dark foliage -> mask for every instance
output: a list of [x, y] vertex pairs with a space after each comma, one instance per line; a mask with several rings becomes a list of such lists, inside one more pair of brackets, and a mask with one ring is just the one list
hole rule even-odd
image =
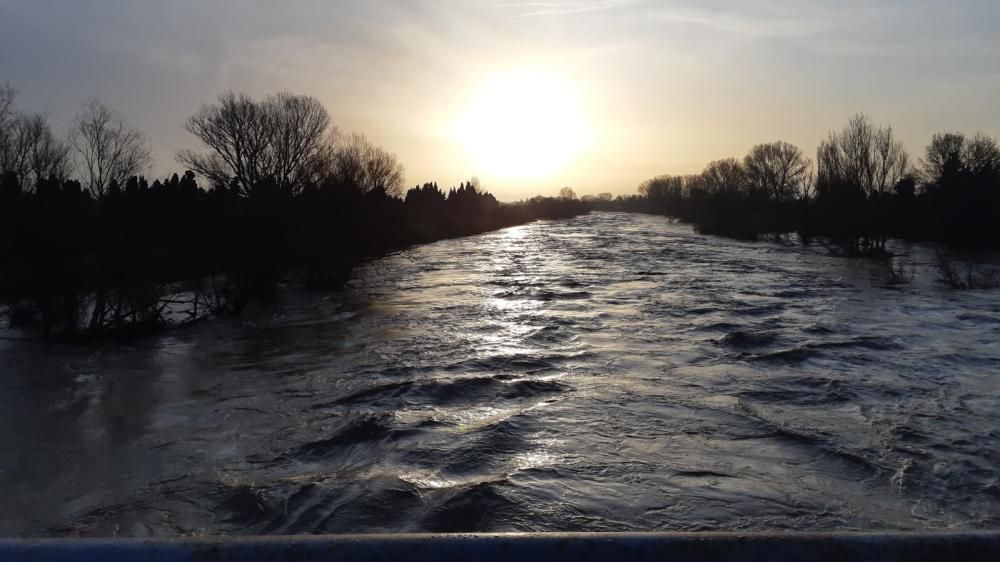
[[957, 133], [935, 135], [918, 167], [912, 166], [905, 151], [890, 129], [875, 126], [865, 115], [857, 115], [842, 131], [832, 134], [819, 145], [816, 176], [812, 174], [808, 162], [795, 147], [782, 142], [756, 146], [742, 162], [734, 159], [711, 162], [702, 174], [687, 176], [661, 176], [642, 183], [637, 196], [595, 200], [594, 208], [669, 215], [693, 224], [700, 232], [749, 239], [797, 233], [804, 242], [819, 241], [839, 255], [883, 255], [888, 238], [941, 242], [954, 247], [973, 249], [1000, 248], [1000, 149], [994, 139], [979, 134], [969, 139]]
[[469, 182], [445, 194], [431, 183], [408, 191], [405, 199], [329, 179], [296, 191], [271, 181], [255, 183], [249, 197], [240, 186], [201, 189], [192, 172], [149, 184], [141, 177], [131, 177], [123, 187], [113, 186], [99, 199], [72, 180], [46, 180], [27, 190], [14, 174], [5, 174], [0, 185], [0, 296], [16, 310], [20, 322], [35, 321], [46, 334], [134, 334], [198, 320], [214, 313], [239, 313], [250, 299], [272, 299], [281, 280], [300, 279], [310, 288], [334, 288], [345, 284], [358, 263], [418, 243], [478, 233], [535, 220], [562, 218], [586, 212], [585, 204], [546, 197], [507, 206]]
[[184, 152], [179, 159], [204, 173], [211, 186], [200, 186], [193, 171], [150, 184], [135, 172], [149, 161], [144, 136], [128, 127], [120, 116], [94, 100], [79, 119], [72, 145], [84, 183], [69, 178], [69, 145], [58, 144], [41, 117], [26, 118], [12, 110], [13, 90], [5, 85], [0, 92], [0, 300], [7, 305], [11, 323], [36, 326], [43, 335], [65, 338], [136, 335], [194, 322], [216, 314], [237, 314], [253, 299], [273, 299], [282, 281], [300, 280], [307, 288], [337, 288], [348, 282], [358, 264], [414, 244], [473, 234], [540, 219], [564, 218], [587, 212], [588, 206], [576, 200], [541, 198], [505, 206], [472, 181], [445, 193], [430, 183], [399, 196], [404, 171], [395, 156], [357, 134], [341, 137], [331, 130], [325, 109], [313, 98], [281, 94], [256, 101], [244, 95], [224, 94], [217, 105], [204, 107], [187, 125], [208, 149], [205, 153]]

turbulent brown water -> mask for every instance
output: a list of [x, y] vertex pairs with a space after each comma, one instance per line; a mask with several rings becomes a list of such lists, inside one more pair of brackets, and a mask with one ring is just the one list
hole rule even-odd
[[889, 287], [883, 267], [792, 246], [744, 243], [698, 235], [661, 217], [600, 213], [563, 222], [544, 222], [422, 247], [373, 265], [354, 288], [337, 296], [290, 294], [278, 307], [125, 346], [98, 349], [0, 341], [0, 535], [170, 535], [405, 531], [698, 530], [848, 530], [1000, 527], [1000, 292], [947, 290], [934, 282], [931, 250], [903, 247], [917, 275], [909, 286]]

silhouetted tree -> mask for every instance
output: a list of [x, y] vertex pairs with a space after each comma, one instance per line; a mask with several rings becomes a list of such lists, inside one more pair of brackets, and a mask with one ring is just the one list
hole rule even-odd
[[973, 174], [988, 176], [997, 174], [1000, 169], [1000, 148], [996, 139], [988, 136], [982, 133], [977, 133], [969, 142], [966, 149], [964, 161], [966, 168]]
[[353, 133], [335, 142], [330, 173], [339, 184], [357, 186], [366, 191], [381, 190], [390, 195], [401, 196], [405, 178], [405, 170], [394, 154], [370, 142], [363, 134]]
[[1000, 146], [995, 139], [980, 133], [969, 138], [959, 133], [935, 134], [917, 170], [912, 169], [906, 152], [889, 127], [875, 126], [869, 117], [859, 113], [840, 131], [830, 133], [817, 149], [818, 169], [815, 175], [808, 161], [795, 146], [779, 141], [755, 146], [742, 160], [728, 159], [711, 162], [701, 174], [690, 176], [658, 176], [640, 184], [638, 196], [620, 197], [606, 204], [587, 199], [595, 208], [666, 214], [693, 223], [699, 231], [752, 239], [766, 233], [781, 234], [797, 231], [804, 244], [817, 239], [839, 254], [883, 254], [889, 237], [937, 241], [966, 248], [987, 246], [1000, 247]]
[[578, 198], [574, 190], [570, 186], [566, 186], [561, 188], [559, 192], [559, 198], [569, 201], [573, 201], [578, 199]]
[[1000, 244], [1000, 227], [997, 223], [997, 210], [1000, 205], [1000, 149], [996, 140], [979, 133], [969, 139], [959, 133], [935, 134], [926, 150], [922, 165], [924, 189], [922, 216], [916, 221], [926, 229], [924, 236], [967, 247]]
[[16, 98], [16, 90], [7, 82], [0, 84], [0, 129], [1, 131], [4, 127], [13, 116], [14, 110], [14, 102]]
[[177, 157], [180, 162], [219, 186], [235, 186], [241, 195], [247, 195], [259, 182], [270, 181], [297, 191], [306, 183], [319, 181], [322, 175], [328, 172], [332, 156], [330, 118], [322, 104], [315, 98], [284, 93], [268, 96], [258, 102], [247, 95], [229, 92], [219, 97], [217, 104], [204, 106], [186, 122], [185, 128], [194, 135], [210, 150], [206, 154], [188, 150], [179, 152]]
[[0, 84], [0, 172], [12, 172], [15, 151], [14, 147], [15, 141], [14, 137], [15, 133], [14, 129], [16, 118], [16, 114], [14, 106], [16, 91], [8, 83]]
[[818, 168], [817, 185], [819, 213], [824, 222], [819, 228], [841, 252], [853, 254], [883, 251], [891, 229], [890, 207], [887, 203], [895, 188], [910, 173], [908, 155], [900, 142], [896, 140], [891, 128], [874, 125], [869, 117], [859, 113], [839, 132], [833, 132], [819, 145], [817, 158]]
[[69, 149], [67, 144], [53, 135], [46, 116], [42, 114], [28, 115], [19, 113], [14, 109], [15, 90], [7, 85], [2, 85], [0, 89], [0, 172], [8, 172], [16, 175], [20, 183], [27, 187], [34, 187], [38, 181], [52, 177], [63, 179], [68, 175], [70, 166]]
[[930, 184], [937, 182], [943, 177], [957, 173], [963, 165], [963, 154], [965, 147], [965, 137], [960, 133], [941, 133], [933, 135], [931, 142], [925, 149], [925, 155], [921, 163], [921, 171], [924, 182]]
[[70, 147], [67, 143], [55, 137], [44, 115], [37, 115], [27, 119], [24, 127], [30, 138], [28, 157], [28, 170], [31, 183], [36, 183], [43, 178], [54, 178], [61, 181], [69, 177], [72, 164]]
[[751, 191], [762, 193], [769, 199], [776, 202], [784, 202], [796, 200], [802, 191], [809, 174], [809, 162], [798, 148], [786, 142], [778, 141], [754, 146], [743, 160], [743, 169], [747, 184]]
[[98, 198], [104, 197], [111, 186], [122, 186], [130, 176], [139, 174], [151, 164], [151, 153], [144, 135], [126, 124], [124, 118], [111, 109], [95, 99], [89, 102], [77, 117], [70, 138], [77, 157], [79, 171], [82, 176], [86, 188]]
[[867, 115], [859, 114], [852, 118], [842, 131], [830, 133], [827, 139], [821, 142], [818, 151], [818, 186], [820, 190], [831, 189], [835, 186], [859, 190], [866, 198], [888, 194], [897, 183], [905, 177], [909, 170], [909, 157], [903, 146], [895, 137], [891, 127], [875, 126]]

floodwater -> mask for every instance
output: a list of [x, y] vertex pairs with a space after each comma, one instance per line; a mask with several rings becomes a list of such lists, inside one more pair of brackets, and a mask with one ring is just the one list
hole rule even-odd
[[903, 247], [915, 279], [909, 285], [887, 286], [881, 264], [825, 256], [819, 249], [707, 237], [661, 217], [598, 213], [562, 222], [543, 222], [421, 247], [374, 264], [342, 295], [288, 293], [280, 305], [132, 344], [99, 348], [0, 341], [0, 535], [142, 536], [432, 531], [800, 530], [1000, 529], [1000, 292], [949, 290], [936, 283], [931, 249]]

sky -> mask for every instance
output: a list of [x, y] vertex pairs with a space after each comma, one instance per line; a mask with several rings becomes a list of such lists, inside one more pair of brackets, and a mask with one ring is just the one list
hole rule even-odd
[[[503, 201], [574, 187], [577, 193], [631, 193], [642, 180], [662, 173], [696, 173], [710, 160], [742, 155], [756, 143], [783, 139], [813, 155], [820, 139], [861, 110], [880, 123], [891, 124], [912, 155], [919, 156], [933, 133], [945, 130], [1000, 135], [1000, 6], [995, 0], [912, 1], [718, 0], [574, 0], [530, 2], [493, 0], [0, 0], [0, 79], [19, 90], [19, 109], [46, 112], [57, 131], [65, 131], [86, 100], [96, 97], [117, 110], [149, 137], [154, 153], [153, 177], [180, 170], [175, 151], [199, 145], [181, 126], [186, 118], [227, 90], [259, 96], [281, 91], [312, 95], [322, 101], [341, 131], [360, 131], [399, 156], [411, 185], [433, 180], [446, 187], [473, 176]], [[485, 130], [476, 142], [461, 133], [471, 125]], [[484, 150], [506, 151], [507, 159], [484, 159]], [[507, 147], [515, 134], [531, 142]], [[517, 106], [497, 108], [511, 98]]]

